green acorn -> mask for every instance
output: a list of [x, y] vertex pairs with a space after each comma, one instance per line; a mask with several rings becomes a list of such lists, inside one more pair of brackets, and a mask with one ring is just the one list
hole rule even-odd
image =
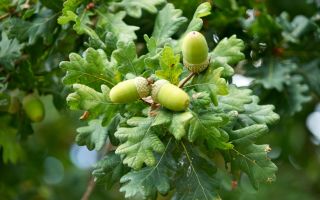
[[153, 84], [152, 89], [152, 97], [155, 102], [159, 103], [164, 107], [170, 110], [175, 111], [183, 111], [187, 109], [189, 105], [190, 100], [188, 94], [184, 91], [178, 87], [165, 80], [158, 80]]
[[148, 83], [147, 79], [146, 79], [142, 77], [136, 77], [136, 78], [124, 81], [119, 83], [111, 89], [111, 90], [109, 94], [110, 98], [111, 101], [115, 103], [128, 103], [133, 102], [141, 98], [149, 96], [150, 92], [150, 87]]
[[44, 106], [41, 100], [36, 96], [32, 94], [30, 94], [24, 97], [22, 102], [23, 108], [26, 114], [30, 119], [31, 121], [35, 122], [39, 122], [43, 120], [45, 115], [45, 111]]
[[209, 63], [208, 50], [208, 46], [205, 37], [200, 33], [196, 31], [192, 31], [185, 36], [183, 40], [182, 46], [183, 62], [189, 71], [196, 73], [199, 73], [207, 68]]

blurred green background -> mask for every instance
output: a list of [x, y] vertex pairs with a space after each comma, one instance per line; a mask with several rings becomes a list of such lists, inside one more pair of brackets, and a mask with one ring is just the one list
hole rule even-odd
[[[233, 83], [240, 85], [251, 87], [264, 103], [271, 103], [276, 106], [276, 110], [281, 116], [281, 120], [260, 143], [269, 143], [272, 148], [270, 155], [278, 167], [277, 181], [271, 184], [263, 185], [259, 191], [255, 191], [250, 184], [248, 179], [244, 174], [236, 188], [232, 189], [230, 185], [226, 185], [221, 190], [221, 198], [226, 199], [250, 199], [315, 200], [320, 199], [320, 103], [319, 97], [320, 91], [320, 0], [216, 0], [211, 2], [213, 6], [212, 14], [205, 18], [203, 31], [211, 49], [223, 38], [235, 34], [246, 42], [246, 62], [235, 66], [237, 76], [233, 79]], [[83, 124], [79, 119], [82, 113], [70, 112], [64, 102], [67, 89], [63, 88], [60, 78], [63, 74], [57, 64], [62, 60], [66, 60], [69, 52], [82, 52], [86, 40], [85, 36], [77, 36], [71, 28], [58, 29], [60, 41], [44, 43], [46, 38], [38, 39], [25, 51], [32, 51], [35, 46], [40, 56], [43, 51], [47, 52], [43, 61], [34, 61], [33, 57], [27, 58], [26, 64], [37, 62], [39, 73], [50, 72], [40, 78], [55, 77], [50, 84], [55, 83], [54, 89], [45, 82], [40, 82], [37, 86], [45, 105], [46, 117], [42, 122], [32, 124], [34, 134], [22, 134], [24, 139], [17, 136], [7, 138], [3, 136], [5, 131], [13, 132], [19, 118], [4, 112], [0, 112], [0, 144], [13, 149], [11, 157], [17, 157], [17, 163], [5, 161], [3, 148], [0, 148], [0, 193], [0, 199], [31, 200], [41, 200], [80, 199], [87, 187], [93, 165], [100, 157], [100, 152], [88, 151], [86, 147], [80, 147], [74, 143], [76, 128]], [[141, 45], [143, 50], [143, 34], [152, 32], [153, 22], [155, 15], [144, 12], [140, 20], [127, 16], [124, 22], [142, 27], [138, 32], [137, 46]], [[285, 67], [283, 61], [292, 63], [297, 67], [291, 70], [289, 74], [293, 77], [298, 75], [304, 78], [297, 86], [307, 85], [308, 91], [302, 90], [300, 94], [294, 92], [298, 90], [293, 82], [285, 83], [282, 89], [277, 89], [276, 78], [284, 79], [287, 72], [282, 72]], [[116, 200], [123, 199], [123, 194], [119, 193], [117, 186], [108, 191], [104, 185], [96, 185], [90, 199], [95, 200], [101, 199]], [[195, 0], [172, 0], [175, 7], [183, 10], [183, 15], [190, 19], [196, 7], [203, 1]], [[58, 16], [63, 1], [57, 1], [51, 5], [50, 1], [31, 1], [34, 10], [41, 6], [48, 7], [53, 11], [48, 16]], [[22, 5], [25, 1], [12, 1], [0, 0], [1, 16], [5, 15], [7, 11]], [[270, 71], [263, 71], [259, 66], [275, 65], [274, 70], [278, 70], [280, 75], [271, 80], [265, 78]], [[6, 19], [1, 19], [1, 31], [5, 31]], [[28, 76], [28, 72], [17, 73], [12, 76]], [[11, 89], [25, 87], [14, 82]], [[1, 70], [1, 77], [6, 77], [6, 70]], [[45, 51], [53, 45], [56, 50]], [[91, 1], [84, 1], [82, 5], [87, 5]], [[12, 124], [13, 129], [8, 128], [6, 124]], [[29, 18], [24, 10], [25, 21]], [[12, 78], [18, 83], [18, 78]], [[99, 1], [93, 1], [98, 5]]]

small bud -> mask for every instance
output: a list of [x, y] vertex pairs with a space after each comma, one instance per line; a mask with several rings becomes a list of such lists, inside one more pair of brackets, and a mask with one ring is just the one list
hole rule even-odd
[[136, 78], [124, 81], [119, 83], [111, 89], [109, 96], [110, 96], [110, 100], [115, 103], [128, 103], [133, 102], [141, 98], [147, 97], [150, 93], [150, 87], [148, 83], [147, 79], [146, 79], [142, 77], [136, 77]]
[[159, 103], [164, 107], [170, 110], [175, 111], [184, 111], [189, 105], [190, 100], [188, 94], [184, 91], [178, 87], [172, 84], [165, 80], [158, 80], [153, 84], [152, 89], [152, 97], [155, 102]]
[[39, 122], [43, 120], [45, 115], [45, 111], [44, 106], [40, 99], [36, 96], [32, 94], [30, 94], [24, 97], [22, 102], [23, 108], [26, 114], [30, 119], [31, 121], [35, 122]]
[[90, 114], [88, 111], [86, 111], [81, 115], [80, 120], [87, 120]]
[[94, 8], [95, 6], [96, 5], [92, 2], [91, 2], [87, 4], [86, 9], [89, 10]]
[[233, 190], [237, 189], [238, 185], [238, 181], [236, 180], [232, 180], [231, 183], [231, 187]]
[[209, 62], [208, 51], [208, 46], [205, 37], [200, 33], [196, 31], [192, 31], [185, 36], [183, 40], [182, 47], [183, 60], [184, 64], [188, 69], [190, 71], [196, 73], [198, 73], [204, 70], [208, 67]]

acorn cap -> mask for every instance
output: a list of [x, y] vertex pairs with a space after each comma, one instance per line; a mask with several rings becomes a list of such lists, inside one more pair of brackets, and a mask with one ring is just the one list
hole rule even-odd
[[139, 94], [140, 98], [143, 98], [149, 96], [150, 92], [150, 87], [147, 79], [143, 77], [137, 77], [134, 79], [138, 94]]
[[152, 86], [151, 96], [154, 101], [158, 103], [159, 103], [157, 99], [157, 95], [163, 85], [166, 84], [170, 83], [169, 81], [165, 80], [161, 79], [163, 80], [159, 80], [155, 82]]
[[199, 73], [205, 70], [209, 65], [209, 60], [207, 57], [207, 61], [206, 59], [203, 63], [198, 64], [194, 64], [188, 63], [184, 58], [183, 60], [184, 66], [190, 71], [195, 73]]

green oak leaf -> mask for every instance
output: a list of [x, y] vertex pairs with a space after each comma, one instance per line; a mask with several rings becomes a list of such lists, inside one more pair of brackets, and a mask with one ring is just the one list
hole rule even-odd
[[206, 92], [200, 92], [196, 93], [192, 93], [191, 100], [192, 110], [195, 111], [199, 111], [203, 109], [206, 110], [210, 106], [211, 100], [209, 94]]
[[145, 34], [144, 36], [144, 40], [145, 40], [148, 51], [144, 60], [146, 67], [146, 68], [150, 68], [154, 73], [154, 70], [159, 68], [159, 59], [161, 50], [162, 49], [157, 47], [157, 42], [155, 38], [154, 37], [150, 37], [149, 39], [148, 35]]
[[255, 20], [247, 20], [248, 23], [245, 22], [244, 25], [250, 35], [255, 35], [256, 38], [263, 38], [263, 41], [274, 41], [279, 40], [281, 36], [282, 28], [275, 18], [273, 18], [270, 14], [266, 13], [261, 13], [257, 18], [256, 16]]
[[179, 163], [184, 163], [177, 169], [176, 182], [176, 188], [175, 193], [173, 199], [180, 200], [208, 200], [219, 199], [218, 188], [219, 190], [219, 183], [215, 176], [217, 169], [213, 161], [206, 157], [202, 157], [200, 152], [192, 146], [181, 143], [183, 148], [182, 150], [185, 156], [186, 157], [182, 157]]
[[239, 118], [241, 122], [242, 123], [246, 125], [246, 126], [254, 124], [266, 124], [271, 125], [278, 121], [279, 119], [279, 115], [272, 111], [276, 108], [272, 105], [258, 105], [259, 99], [257, 96], [252, 96], [252, 103], [244, 105], [245, 112], [239, 114]]
[[[62, 15], [58, 18], [58, 23], [62, 25], [66, 24], [70, 22], [74, 22], [73, 28], [79, 35], [84, 34], [86, 34], [98, 43], [101, 48], [106, 48], [105, 44], [104, 43], [100, 38], [93, 28], [91, 28], [92, 24], [92, 22], [90, 19], [90, 17], [95, 14], [88, 10], [83, 7], [78, 8], [78, 7], [82, 2], [82, 0], [80, 1], [68, 0], [64, 3], [64, 7], [62, 11]], [[75, 13], [76, 11], [77, 9], [77, 14]]]
[[156, 6], [165, 2], [165, 0], [123, 0], [120, 2], [113, 2], [112, 1], [111, 6], [124, 8], [128, 15], [135, 18], [140, 18], [142, 14], [142, 11], [143, 9], [153, 14], [157, 12], [157, 10]]
[[62, 14], [58, 19], [58, 23], [62, 25], [65, 24], [69, 23], [69, 21], [74, 21], [76, 14], [74, 13], [78, 7], [83, 1], [84, 0], [66, 0], [63, 4]]
[[256, 78], [254, 82], [256, 84], [261, 84], [264, 88], [269, 89], [275, 89], [278, 91], [283, 91], [284, 88], [287, 82], [289, 82], [291, 78], [291, 74], [296, 68], [297, 70], [297, 65], [289, 61], [284, 61], [274, 60], [272, 59], [271, 61], [262, 66], [258, 69], [254, 70], [251, 71], [252, 74], [256, 74]]
[[136, 51], [136, 47], [133, 41], [127, 42], [119, 41], [117, 44], [117, 48], [112, 54], [112, 59], [114, 59], [116, 63], [118, 70], [124, 75], [128, 74], [126, 73], [131, 73], [136, 75], [137, 76], [138, 76], [143, 72], [144, 68], [144, 61], [143, 57], [138, 58], [137, 55]]
[[106, 51], [108, 56], [111, 56], [112, 52], [117, 49], [117, 43], [118, 41], [116, 36], [111, 32], [107, 32], [105, 36], [105, 38], [104, 43], [106, 44], [106, 48], [105, 51]]
[[267, 133], [268, 131], [268, 127], [264, 124], [256, 124], [249, 126], [239, 129], [232, 131], [228, 131], [230, 138], [230, 139], [235, 146], [240, 145], [252, 144], [253, 143], [261, 136]]
[[86, 147], [90, 150], [96, 149], [94, 150], [101, 150], [101, 149], [104, 145], [107, 139], [108, 135], [107, 128], [102, 126], [102, 120], [95, 119], [90, 121], [89, 122], [88, 126], [78, 128], [77, 130], [78, 134], [75, 139], [77, 144], [81, 146], [88, 146]]
[[168, 80], [169, 81], [173, 84], [178, 85], [179, 81], [179, 78], [183, 71], [183, 68], [180, 62], [180, 55], [175, 55], [173, 50], [171, 47], [167, 46], [165, 46], [161, 53], [160, 58], [160, 64], [161, 70], [157, 70], [156, 73], [156, 74], [159, 78]]
[[188, 111], [175, 113], [164, 109], [160, 109], [156, 117], [152, 124], [152, 127], [157, 127], [161, 133], [169, 131], [173, 136], [174, 136], [176, 140], [180, 140], [187, 134], [188, 128], [189, 123], [193, 116], [191, 112]]
[[176, 31], [180, 28], [182, 24], [184, 24], [187, 20], [186, 18], [182, 16], [182, 11], [178, 9], [175, 9], [173, 4], [169, 3], [161, 10], [160, 10], [157, 16], [155, 23], [154, 29], [152, 35], [156, 40], [156, 42], [158, 46], [162, 46], [167, 42], [169, 41], [171, 36], [176, 33]]
[[157, 46], [156, 39], [154, 37], [150, 37], [149, 39], [148, 35], [145, 34], [144, 37], [145, 43], [146, 41], [146, 46], [149, 52], [149, 54], [154, 55], [158, 54], [157, 53]]
[[218, 100], [219, 102], [219, 107], [226, 111], [234, 111], [241, 112], [245, 111], [244, 105], [252, 102], [252, 98], [251, 95], [252, 91], [250, 89], [238, 88], [234, 85], [229, 85], [229, 94], [225, 96], [220, 96]]
[[188, 33], [192, 31], [198, 31], [202, 28], [203, 24], [203, 22], [202, 18], [207, 16], [211, 14], [211, 4], [209, 2], [205, 2], [205, 3], [200, 4], [197, 8], [190, 23], [189, 23], [188, 27], [186, 31], [186, 33]]
[[84, 10], [84, 12], [83, 10], [79, 16], [78, 16], [73, 20], [75, 23], [73, 26], [73, 28], [79, 35], [84, 34], [88, 35], [90, 38], [91, 39], [95, 41], [101, 48], [105, 49], [107, 48], [105, 44], [101, 39], [94, 29], [91, 28], [92, 24], [92, 22], [90, 18], [93, 14], [92, 12]]
[[152, 124], [153, 128], [154, 127], [162, 125], [169, 125], [172, 120], [173, 113], [169, 111], [164, 109], [160, 109], [158, 113], [157, 111], [157, 115]]
[[128, 172], [129, 169], [124, 165], [123, 165], [121, 157], [113, 152], [110, 152], [95, 164], [92, 174], [95, 178], [96, 183], [101, 183], [106, 184], [107, 188], [111, 188], [115, 183], [119, 182], [121, 177]]
[[174, 136], [176, 140], [180, 140], [186, 135], [188, 130], [187, 128], [189, 124], [190, 121], [193, 117], [192, 113], [188, 111], [181, 113], [175, 113], [173, 114], [171, 123], [169, 127], [169, 132]]
[[313, 90], [320, 98], [320, 79], [318, 78], [320, 74], [320, 60], [319, 58], [317, 59], [309, 62], [304, 66], [303, 67], [303, 74], [307, 79], [307, 81], [310, 87], [310, 90]]
[[229, 149], [233, 147], [232, 143], [227, 142], [229, 141], [229, 137], [227, 133], [220, 128], [221, 127], [222, 127], [228, 123], [229, 119], [228, 115], [223, 113], [217, 113], [213, 111], [205, 111], [207, 112], [199, 113], [191, 113], [193, 114], [193, 118], [191, 119], [188, 134], [188, 139], [190, 142], [194, 142], [196, 140], [206, 140], [210, 148]]
[[292, 27], [294, 27], [291, 32], [290, 34], [295, 38], [299, 38], [305, 35], [309, 32], [316, 28], [316, 25], [312, 23], [314, 22], [306, 17], [307, 16], [297, 15], [299, 16], [295, 16], [295, 17], [292, 21]]
[[97, 12], [100, 17], [98, 18], [97, 25], [101, 27], [106, 31], [113, 33], [117, 37], [119, 41], [128, 42], [136, 39], [137, 37], [135, 33], [136, 30], [139, 30], [139, 27], [135, 26], [127, 25], [123, 20], [127, 12], [121, 11], [114, 14], [113, 14], [108, 11], [101, 8], [100, 10], [97, 10]]
[[[88, 119], [94, 119], [99, 116], [104, 115], [108, 116], [108, 115], [112, 116], [116, 113], [119, 106], [119, 104], [115, 104], [110, 101], [109, 96], [110, 89], [106, 86], [102, 84], [101, 89], [102, 93], [98, 92], [95, 90], [85, 85], [79, 84], [74, 84], [72, 88], [76, 91], [74, 93], [70, 93], [67, 97], [67, 102], [71, 110], [79, 110], [88, 111], [89, 113]], [[112, 117], [107, 117], [111, 120]], [[108, 122], [103, 122], [106, 123]]]
[[26, 21], [20, 18], [13, 17], [3, 23], [4, 27], [8, 32], [8, 36], [17, 38], [20, 42], [27, 41], [28, 46], [35, 44], [40, 37], [46, 45], [50, 45], [54, 40], [54, 34], [57, 23], [56, 25], [57, 14], [54, 14], [51, 9], [42, 8], [37, 14], [31, 21]]
[[125, 157], [123, 163], [128, 165], [128, 166], [137, 170], [141, 168], [144, 163], [148, 166], [153, 166], [156, 164], [156, 160], [152, 151], [160, 153], [163, 152], [165, 148], [162, 142], [155, 133], [152, 128], [152, 124], [154, 120], [153, 118], [134, 117], [128, 120], [127, 124], [134, 127], [121, 127], [116, 131], [115, 135], [121, 142], [116, 151], [116, 154], [120, 154]]
[[[253, 83], [257, 85], [261, 85], [268, 90], [274, 89], [278, 92], [272, 94], [277, 95], [280, 93], [282, 97], [274, 99], [273, 97], [268, 101], [276, 105], [281, 105], [277, 109], [287, 114], [292, 115], [302, 110], [302, 105], [307, 102], [311, 100], [311, 96], [308, 94], [309, 88], [305, 81], [304, 77], [299, 74], [296, 74], [296, 72], [299, 68], [296, 64], [288, 60], [280, 61], [276, 59], [271, 59], [266, 65], [259, 68], [255, 70], [251, 70], [249, 76], [253, 75], [258, 78]], [[317, 77], [317, 70], [310, 72], [310, 74], [315, 74]]]
[[63, 61], [60, 63], [60, 67], [67, 72], [63, 79], [63, 83], [67, 85], [73, 84], [75, 83], [80, 84], [84, 84], [95, 89], [99, 89], [102, 84], [104, 84], [110, 87], [115, 86], [115, 76], [110, 62], [108, 61], [107, 56], [104, 51], [100, 49], [96, 50], [92, 48], [88, 48], [83, 54], [83, 57], [75, 53], [71, 53], [69, 56], [70, 61]]
[[281, 23], [282, 27], [284, 27], [282, 33], [283, 38], [287, 41], [290, 42], [294, 43], [299, 44], [301, 38], [311, 32], [315, 30], [317, 26], [313, 23], [313, 21], [305, 16], [301, 15], [299, 15], [295, 16], [291, 23], [289, 20], [289, 16], [288, 13], [283, 12], [278, 18], [278, 22]]
[[240, 39], [239, 39], [234, 35], [229, 38], [225, 38], [219, 42], [217, 46], [214, 49], [209, 55], [211, 60], [210, 67], [217, 68], [222, 67], [224, 68], [223, 75], [228, 77], [233, 75], [234, 71], [231, 65], [237, 64], [237, 63], [245, 58], [245, 55], [241, 52], [244, 48], [245, 47], [244, 42]]
[[13, 68], [14, 64], [14, 61], [18, 59], [21, 55], [21, 50], [23, 47], [24, 46], [18, 43], [20, 42], [16, 39], [9, 39], [6, 33], [4, 32], [3, 31], [1, 35], [0, 48], [0, 64], [4, 65], [5, 67], [10, 69]]
[[73, 11], [67, 10], [63, 15], [58, 18], [58, 23], [62, 25], [69, 23], [71, 21], [76, 21], [78, 17]]
[[290, 80], [290, 84], [289, 82], [287, 86], [287, 91], [288, 93], [284, 97], [287, 101], [286, 105], [287, 109], [286, 109], [289, 113], [291, 115], [302, 110], [303, 109], [302, 105], [307, 102], [309, 102], [312, 98], [312, 97], [308, 95], [309, 87], [304, 83], [303, 82], [303, 77], [299, 75], [293, 75]]
[[225, 79], [221, 77], [221, 75], [224, 69], [222, 67], [215, 69], [210, 67], [203, 73], [199, 74], [193, 79], [192, 83], [198, 91], [202, 92], [205, 91], [209, 93], [211, 100], [214, 104], [214, 105], [218, 105], [218, 95], [227, 95], [228, 93], [228, 87], [227, 83]]
[[238, 146], [231, 150], [231, 167], [240, 169], [245, 172], [248, 176], [254, 188], [258, 189], [261, 182], [268, 183], [275, 181], [275, 173], [277, 169], [276, 165], [268, 158], [267, 153], [271, 150], [269, 145], [256, 145], [254, 144], [248, 145], [244, 145]]
[[171, 139], [170, 139], [167, 145], [166, 149], [163, 154], [158, 156], [157, 163], [154, 167], [146, 167], [141, 169], [137, 171], [132, 171], [123, 176], [120, 181], [123, 184], [120, 189], [120, 192], [125, 192], [125, 197], [128, 198], [137, 197], [135, 198], [141, 199], [154, 198], [157, 194], [157, 192], [164, 195], [167, 194], [170, 189], [170, 178], [173, 173], [176, 169], [176, 163], [169, 151], [168, 146], [170, 145]]
[[94, 14], [91, 12], [82, 12], [82, 13], [78, 15], [80, 16], [74, 15], [71, 16], [75, 18], [73, 20], [75, 23], [73, 29], [80, 35], [85, 33], [89, 35], [89, 36], [94, 35], [95, 35], [94, 38], [97, 37], [98, 37], [95, 32], [95, 31], [89, 26], [93, 24], [92, 23], [90, 19], [90, 17]]

